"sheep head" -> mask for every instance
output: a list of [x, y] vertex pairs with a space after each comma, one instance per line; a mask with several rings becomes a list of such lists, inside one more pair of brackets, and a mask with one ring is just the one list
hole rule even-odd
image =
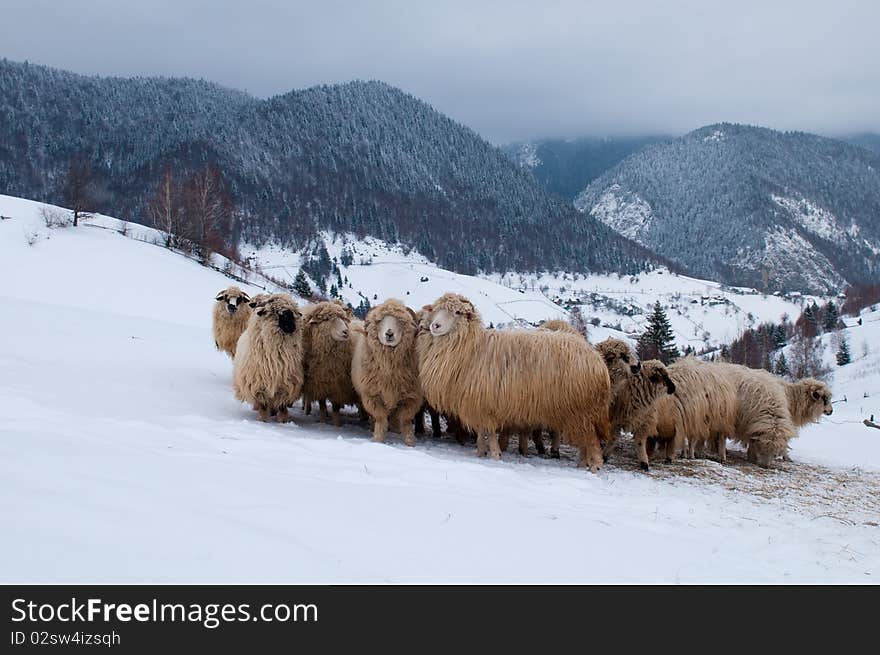
[[251, 298], [248, 304], [253, 309], [263, 304], [272, 294], [265, 293], [257, 294]]
[[251, 300], [248, 295], [238, 287], [233, 285], [218, 293], [214, 299], [218, 302], [225, 303], [228, 314], [235, 314], [242, 305], [247, 303]]
[[255, 313], [258, 319], [274, 326], [280, 333], [291, 334], [295, 332], [300, 324], [302, 315], [295, 301], [286, 294], [271, 294], [257, 307]]
[[818, 380], [811, 378], [805, 378], [793, 384], [801, 395], [808, 409], [807, 413], [810, 420], [818, 420], [821, 415], [831, 415], [834, 411], [831, 403], [832, 393], [828, 385]]
[[636, 355], [632, 351], [630, 345], [621, 339], [609, 338], [604, 341], [596, 344], [595, 348], [599, 351], [603, 358], [613, 381], [617, 381], [628, 378], [628, 376], [638, 374], [641, 366]]
[[307, 316], [307, 321], [311, 329], [326, 330], [332, 339], [339, 342], [349, 341], [351, 321], [353, 317], [353, 312], [350, 307], [345, 306], [338, 301], [322, 302], [309, 309]]
[[646, 380], [650, 383], [660, 388], [664, 392], [671, 395], [675, 393], [676, 388], [674, 383], [669, 376], [668, 371], [663, 363], [658, 360], [648, 360], [641, 363], [638, 375], [642, 376]]
[[416, 313], [399, 301], [394, 299], [389, 299], [369, 311], [364, 322], [364, 329], [369, 343], [378, 344], [386, 348], [395, 348], [401, 344], [406, 348], [413, 344], [418, 327]]
[[466, 297], [453, 293], [446, 293], [435, 301], [431, 306], [429, 329], [432, 335], [436, 337], [443, 336], [455, 331], [464, 325], [475, 323], [482, 326], [482, 319], [475, 307]]

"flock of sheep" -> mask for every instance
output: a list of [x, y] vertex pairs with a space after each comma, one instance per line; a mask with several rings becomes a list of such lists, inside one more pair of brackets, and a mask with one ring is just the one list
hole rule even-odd
[[724, 463], [728, 437], [746, 446], [748, 460], [766, 468], [778, 457], [787, 457], [788, 443], [800, 427], [832, 413], [831, 392], [826, 384], [809, 378], [793, 383], [761, 370], [685, 357], [666, 367], [657, 360], [639, 362], [627, 343], [614, 338], [592, 345], [565, 321], [551, 320], [535, 330], [486, 330], [475, 306], [462, 295], [448, 293], [417, 311], [392, 298], [371, 309], [361, 322], [337, 299], [300, 308], [288, 294], [259, 294], [252, 298], [233, 285], [216, 296], [213, 318], [214, 344], [233, 358], [233, 389], [238, 400], [251, 404], [261, 420], [289, 421], [288, 408], [301, 398], [306, 414], [317, 401], [322, 419], [341, 425], [340, 410], [345, 405], [357, 406], [362, 418], [372, 421], [374, 441], [383, 442], [390, 427], [398, 431], [407, 445], [416, 445], [416, 433], [424, 430], [424, 413], [429, 412], [435, 437], [441, 432], [440, 415], [460, 443], [476, 438], [478, 455], [499, 459], [512, 434], [518, 434], [520, 454], [527, 454], [529, 438], [543, 454], [545, 432], [551, 440], [551, 456], [558, 456], [560, 442], [579, 448], [578, 466], [597, 472], [612, 453], [621, 432], [632, 433], [641, 468], [648, 471], [651, 454], [662, 450], [667, 462], [678, 456], [701, 457], [711, 453]]

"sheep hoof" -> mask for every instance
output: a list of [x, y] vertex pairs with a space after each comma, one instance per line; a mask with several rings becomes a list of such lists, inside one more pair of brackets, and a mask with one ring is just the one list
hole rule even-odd
[[649, 464], [646, 462], [640, 462], [640, 469], [647, 472], [648, 470], [649, 472]]
[[559, 459], [560, 457], [560, 451], [558, 450], [551, 450], [550, 455], [551, 458]]
[[414, 435], [408, 435], [404, 436], [404, 444], [410, 447], [414, 447], [416, 444], [416, 439]]
[[371, 440], [372, 441], [376, 443], [383, 443], [386, 441], [385, 440], [384, 436], [374, 435]]
[[665, 459], [665, 463], [668, 464], [672, 464], [673, 462], [672, 458], [668, 457]]

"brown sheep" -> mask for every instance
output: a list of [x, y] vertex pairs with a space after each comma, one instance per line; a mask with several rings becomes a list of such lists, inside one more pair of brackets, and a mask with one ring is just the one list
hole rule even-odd
[[353, 343], [350, 337], [350, 325], [353, 315], [353, 311], [337, 300], [312, 305], [303, 309], [303, 360], [304, 364], [303, 405], [310, 406], [312, 401], [318, 401], [322, 421], [328, 421], [327, 401], [331, 402], [333, 426], [341, 426], [340, 408], [348, 404], [356, 404], [358, 399], [351, 380], [351, 366], [353, 350]]
[[[667, 398], [676, 392], [677, 387], [670, 377], [668, 369], [659, 360], [647, 360], [637, 367], [631, 365], [623, 383], [618, 384], [610, 404], [611, 439], [603, 454], [608, 455], [616, 437], [621, 431], [632, 432], [641, 468], [648, 471], [649, 465], [647, 442], [649, 438], [656, 437], [666, 443], [666, 460], [670, 463], [681, 443], [681, 435], [676, 429], [675, 424], [658, 426], [658, 402]], [[611, 366], [617, 365], [612, 361]]]
[[601, 354], [608, 369], [611, 382], [612, 399], [623, 385], [628, 382], [632, 374], [638, 373], [639, 365], [638, 358], [628, 343], [622, 340], [614, 338], [609, 338], [595, 345], [596, 350]]
[[301, 313], [295, 301], [287, 294], [272, 294], [256, 308], [245, 331], [239, 339], [236, 355], [233, 361], [233, 387], [236, 397], [242, 402], [250, 403], [258, 413], [259, 420], [267, 421], [273, 418], [282, 423], [290, 420], [287, 409], [301, 396], [303, 382]]
[[416, 442], [413, 421], [424, 400], [419, 383], [415, 344], [418, 326], [415, 313], [398, 300], [389, 299], [369, 311], [364, 322], [362, 335], [357, 337], [352, 364], [352, 381], [364, 408], [374, 420], [373, 441], [384, 442], [390, 417], [396, 417], [406, 445], [414, 446]]
[[568, 322], [562, 319], [552, 319], [544, 322], [539, 326], [542, 329], [565, 332], [579, 336], [583, 336], [577, 329]]
[[213, 334], [216, 348], [227, 353], [230, 358], [234, 358], [238, 339], [245, 330], [251, 314], [251, 309], [248, 304], [250, 300], [249, 296], [238, 287], [233, 285], [216, 294], [213, 312]]
[[420, 379], [428, 402], [439, 411], [455, 414], [465, 426], [478, 432], [478, 454], [501, 458], [497, 432], [507, 426], [544, 426], [559, 433], [565, 441], [579, 447], [579, 465], [597, 472], [602, 466], [600, 442], [608, 439], [609, 376], [600, 356], [583, 338], [562, 332], [513, 330], [509, 331], [487, 330], [473, 304], [458, 294], [446, 293], [431, 306], [430, 338], [419, 342]]

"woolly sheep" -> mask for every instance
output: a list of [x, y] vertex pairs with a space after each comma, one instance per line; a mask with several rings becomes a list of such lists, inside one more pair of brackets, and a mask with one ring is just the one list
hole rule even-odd
[[579, 466], [588, 466], [594, 472], [601, 468], [602, 460], [599, 442], [608, 438], [609, 376], [600, 356], [582, 337], [546, 330], [486, 330], [474, 305], [462, 295], [446, 293], [431, 306], [430, 339], [419, 341], [420, 378], [428, 402], [440, 412], [449, 412], [459, 417], [464, 425], [478, 432], [478, 454], [501, 458], [497, 432], [507, 426], [544, 426], [559, 433], [565, 441], [579, 447]]
[[413, 419], [424, 402], [419, 382], [415, 345], [417, 329], [416, 314], [399, 301], [390, 299], [369, 310], [362, 328], [363, 332], [356, 340], [351, 373], [353, 383], [364, 408], [374, 420], [373, 441], [384, 442], [390, 417], [395, 416], [406, 445], [415, 446]]
[[797, 434], [791, 415], [785, 389], [777, 377], [764, 370], [752, 369], [741, 365], [718, 362], [710, 365], [722, 371], [735, 386], [737, 395], [735, 429], [731, 437], [748, 447], [747, 460], [767, 468], [777, 456], [783, 456], [786, 452], [788, 442]]
[[303, 404], [310, 407], [312, 401], [318, 401], [322, 420], [328, 421], [327, 401], [331, 402], [333, 426], [341, 425], [340, 408], [347, 404], [356, 404], [358, 399], [351, 380], [351, 368], [353, 345], [350, 333], [350, 325], [353, 315], [352, 310], [338, 301], [321, 302], [303, 309], [303, 368], [304, 372], [303, 395]]
[[213, 334], [216, 348], [227, 353], [230, 358], [234, 358], [238, 339], [245, 330], [252, 311], [248, 304], [250, 300], [249, 296], [238, 287], [233, 285], [217, 293], [213, 313]]
[[805, 378], [795, 382], [780, 380], [785, 390], [792, 421], [795, 427], [799, 428], [807, 424], [816, 422], [824, 415], [830, 415], [834, 412], [831, 403], [832, 393], [827, 384], [812, 378]]
[[287, 294], [272, 294], [255, 309], [245, 331], [239, 339], [236, 355], [233, 361], [233, 387], [236, 397], [242, 402], [250, 403], [257, 412], [260, 420], [267, 421], [273, 418], [282, 423], [290, 420], [287, 409], [301, 396], [303, 382], [302, 345], [302, 315], [295, 301]]

